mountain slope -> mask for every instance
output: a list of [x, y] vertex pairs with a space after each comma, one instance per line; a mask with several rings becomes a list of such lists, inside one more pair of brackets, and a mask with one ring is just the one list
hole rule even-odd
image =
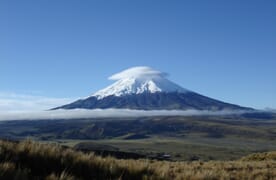
[[102, 108], [100, 109], [115, 108], [126, 108], [130, 109], [151, 110], [158, 110], [165, 109], [170, 110], [177, 109], [186, 110], [190, 109], [203, 110], [248, 110], [249, 108], [242, 107], [237, 105], [226, 103], [213, 99], [191, 92], [187, 93], [163, 93], [157, 92], [159, 93], [147, 93], [135, 94], [124, 96], [108, 96], [102, 99], [98, 99], [94, 95], [86, 99], [76, 101], [76, 102], [56, 108], [57, 109], [73, 109], [78, 108], [91, 109]]
[[102, 108], [100, 109], [113, 108], [122, 108], [146, 110], [159, 110], [163, 109], [170, 110], [177, 109], [186, 110], [190, 109], [201, 110], [248, 110], [250, 109], [236, 105], [227, 103], [204, 96], [186, 89], [172, 82], [166, 78], [167, 74], [160, 72], [148, 67], [134, 67], [113, 75], [109, 79], [117, 81], [111, 85], [99, 91], [84, 99], [81, 99], [74, 102], [54, 109], [77, 109], [75, 108], [93, 109]]
[[97, 97], [97, 99], [102, 99], [109, 96], [121, 96], [146, 93], [169, 92], [180, 92], [184, 93], [189, 91], [168, 80], [167, 79], [158, 77], [144, 78], [139, 77], [139, 78], [132, 77], [130, 78], [126, 78], [118, 80], [118, 81], [104, 89], [100, 90], [92, 95]]

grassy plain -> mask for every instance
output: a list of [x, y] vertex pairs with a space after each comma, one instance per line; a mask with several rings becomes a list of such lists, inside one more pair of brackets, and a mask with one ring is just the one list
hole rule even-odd
[[45, 142], [54, 142], [81, 150], [90, 151], [111, 151], [131, 153], [137, 153], [143, 157], [152, 158], [157, 158], [164, 154], [170, 155], [169, 159], [174, 161], [187, 160], [234, 160], [246, 155], [257, 152], [276, 151], [276, 119], [275, 115], [256, 115], [258, 116], [247, 115], [235, 116], [222, 116], [168, 117], [148, 117], [126, 118], [75, 119], [73, 120], [58, 120], [6, 121], [0, 122], [0, 138], [5, 139], [21, 140], [26, 138]]

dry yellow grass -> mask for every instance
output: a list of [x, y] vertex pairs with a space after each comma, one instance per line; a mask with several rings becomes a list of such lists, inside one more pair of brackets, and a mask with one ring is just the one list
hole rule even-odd
[[221, 179], [228, 180], [271, 179], [276, 179], [276, 152], [254, 154], [236, 161], [216, 161], [202, 162], [198, 161], [192, 162], [173, 162], [149, 160], [144, 159], [138, 160], [122, 160], [109, 157], [104, 158], [97, 156], [92, 153], [88, 154], [77, 152], [71, 149], [62, 147], [58, 145], [48, 144], [42, 144], [30, 141], [25, 141], [17, 143], [12, 142], [0, 141], [0, 179], [45, 179], [49, 180], [66, 179], [72, 180], [75, 179], [159, 179], [185, 179], [198, 180], [202, 179], [211, 180]]

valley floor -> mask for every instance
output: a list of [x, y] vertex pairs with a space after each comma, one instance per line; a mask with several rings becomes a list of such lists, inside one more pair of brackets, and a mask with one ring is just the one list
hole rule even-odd
[[126, 118], [75, 119], [73, 120], [53, 120], [23, 121], [0, 121], [0, 138], [16, 140], [31, 139], [46, 143], [53, 142], [87, 152], [94, 152], [101, 155], [110, 155], [121, 158], [135, 158], [164, 159], [174, 161], [188, 161], [199, 160], [203, 161], [216, 160], [235, 160], [252, 153], [272, 151], [276, 150], [276, 115], [258, 114], [254, 116], [250, 115], [232, 116], [210, 116], [182, 117], [178, 116], [174, 117], [148, 117]]

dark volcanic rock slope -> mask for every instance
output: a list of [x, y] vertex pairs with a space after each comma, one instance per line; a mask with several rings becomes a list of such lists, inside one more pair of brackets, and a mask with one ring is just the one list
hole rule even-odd
[[77, 109], [75, 108], [93, 109], [102, 108], [100, 109], [113, 108], [121, 108], [151, 110], [159, 110], [163, 109], [170, 110], [176, 109], [181, 110], [185, 110], [189, 109], [200, 110], [246, 110], [249, 108], [242, 107], [217, 100], [207, 97], [186, 89], [172, 82], [166, 78], [166, 74], [147, 67], [134, 67], [121, 72], [110, 77], [110, 79], [117, 80], [115, 83], [97, 92], [85, 99], [81, 99], [74, 102], [54, 109]]
[[147, 93], [137, 94], [122, 96], [108, 96], [102, 99], [98, 99], [92, 96], [86, 99], [76, 101], [72, 103], [54, 109], [74, 109], [78, 108], [89, 109], [95, 109], [99, 108], [103, 109], [112, 108], [123, 108], [143, 110], [159, 110], [163, 109], [170, 110], [176, 109], [183, 110], [193, 109], [198, 110], [249, 110], [249, 108], [242, 107], [240, 106], [227, 103], [203, 96], [196, 93], [191, 92], [187, 93]]

